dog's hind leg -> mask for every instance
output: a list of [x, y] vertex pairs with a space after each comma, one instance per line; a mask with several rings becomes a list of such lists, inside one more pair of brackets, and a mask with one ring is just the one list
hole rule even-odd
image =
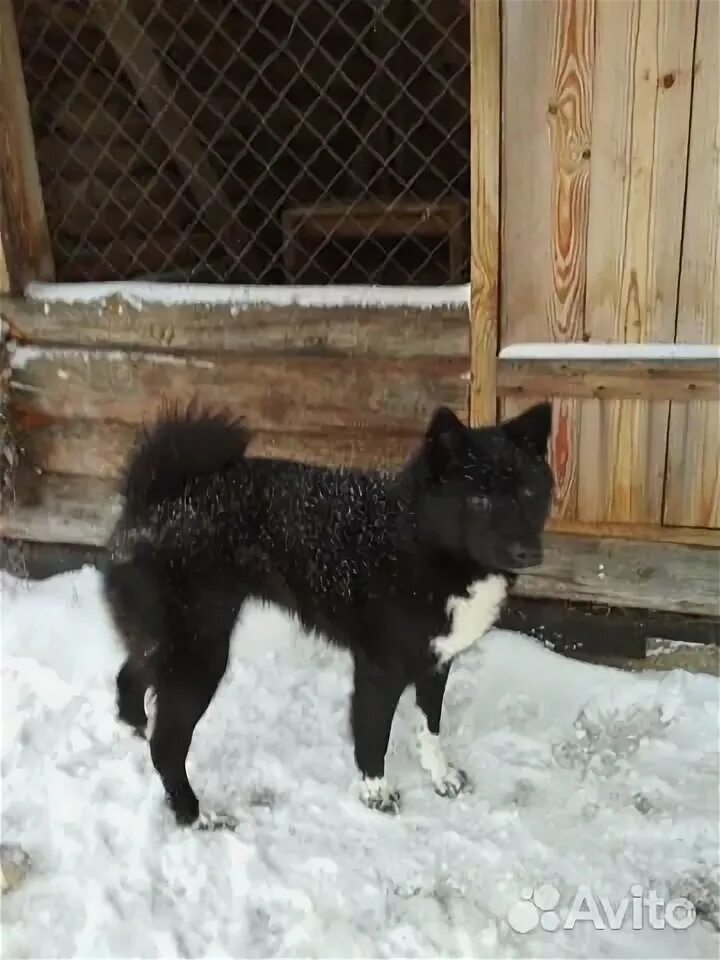
[[399, 808], [399, 795], [389, 790], [385, 778], [385, 758], [395, 711], [401, 695], [406, 685], [404, 680], [379, 668], [368, 662], [364, 655], [356, 654], [354, 664], [354, 687], [351, 706], [351, 721], [355, 747], [355, 759], [363, 779], [362, 797], [368, 807], [388, 813], [396, 813]]
[[119, 671], [116, 679], [118, 718], [135, 729], [139, 736], [144, 736], [147, 720], [145, 705], [146, 694], [151, 682], [146, 668], [142, 665], [137, 665], [128, 657]]
[[440, 740], [440, 726], [443, 701], [450, 665], [429, 672], [415, 682], [416, 704], [418, 709], [417, 742], [420, 764], [430, 775], [436, 792], [442, 797], [455, 797], [470, 784], [465, 773], [447, 762]]
[[200, 813], [198, 801], [187, 777], [186, 760], [196, 726], [208, 707], [226, 670], [231, 635], [243, 598], [234, 586], [234, 595], [226, 589], [209, 588], [197, 590], [186, 606], [182, 625], [175, 624], [176, 632], [169, 650], [157, 672], [155, 684], [155, 717], [150, 742], [151, 757], [163, 784], [168, 802], [180, 825], [195, 824], [202, 828], [233, 827], [237, 821], [234, 817], [218, 814]]
[[186, 761], [195, 728], [212, 700], [226, 667], [227, 653], [223, 660], [209, 663], [199, 656], [174, 658], [168, 661], [156, 684], [156, 715], [150, 740], [150, 747], [153, 763], [162, 781], [168, 802], [180, 825], [194, 824], [199, 818], [199, 803], [187, 777]]

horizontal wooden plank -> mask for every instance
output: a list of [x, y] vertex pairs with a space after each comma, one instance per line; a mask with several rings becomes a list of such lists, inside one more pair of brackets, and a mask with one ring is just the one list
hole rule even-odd
[[[137, 431], [135, 426], [118, 422], [78, 420], [51, 421], [37, 416], [17, 417], [18, 441], [27, 463], [46, 472], [70, 475], [84, 475], [105, 479], [118, 478]], [[254, 436], [249, 449], [250, 455], [279, 457], [322, 465], [363, 467], [369, 469], [388, 469], [399, 466], [406, 460], [420, 437], [389, 434], [383, 431], [335, 431], [316, 433], [259, 433]]]
[[596, 524], [573, 519], [569, 521], [558, 518], [550, 521], [550, 531], [560, 533], [651, 542], [676, 543], [720, 548], [720, 530], [683, 526], [664, 526], [657, 524], [623, 523], [600, 523]]
[[719, 616], [720, 612], [720, 551], [711, 548], [665, 543], [652, 543], [548, 533], [545, 539], [545, 558], [542, 566], [521, 576], [516, 589], [522, 596], [597, 602], [617, 606]]
[[501, 396], [521, 398], [525, 396], [543, 395], [584, 399], [613, 398], [648, 400], [670, 400], [683, 401], [720, 399], [720, 363], [716, 360], [676, 360], [658, 361], [620, 360], [513, 360], [500, 358], [498, 362], [498, 392]]
[[50, 344], [72, 344], [211, 353], [229, 350], [250, 353], [282, 351], [290, 353], [372, 355], [403, 358], [422, 355], [469, 357], [469, 313], [466, 305], [419, 307], [356, 307], [245, 306], [196, 304], [167, 305], [147, 303], [136, 308], [117, 296], [102, 303], [49, 303], [20, 299], [0, 298], [0, 313], [17, 341]]
[[18, 413], [49, 416], [54, 419], [99, 419], [135, 424], [152, 417], [164, 401], [187, 401], [194, 395], [207, 404], [227, 406], [241, 416], [247, 416], [257, 430], [303, 432], [345, 427], [403, 433], [421, 430], [438, 404], [447, 404], [465, 418], [467, 414], [466, 358], [417, 358], [413, 360], [338, 357], [334, 358], [227, 356], [182, 358], [171, 355], [117, 351], [27, 347], [16, 350], [12, 358], [11, 397]]
[[[549, 533], [546, 538], [546, 556], [542, 567], [520, 576], [516, 590], [522, 596], [594, 602], [615, 606], [716, 616], [720, 615], [718, 584], [720, 573], [720, 551], [703, 547], [645, 543], [616, 539], [603, 539]], [[100, 545], [105, 541], [116, 515], [119, 503], [113, 482], [83, 477], [64, 477], [47, 474], [39, 478], [35, 498], [27, 502], [18, 502], [0, 517], [0, 536], [24, 540], [85, 545]]]
[[90, 477], [69, 477], [47, 474], [35, 478], [34, 483], [18, 484], [17, 499], [0, 517], [0, 537], [41, 542], [74, 544], [88, 546], [100, 546], [105, 543], [122, 503], [113, 482]]

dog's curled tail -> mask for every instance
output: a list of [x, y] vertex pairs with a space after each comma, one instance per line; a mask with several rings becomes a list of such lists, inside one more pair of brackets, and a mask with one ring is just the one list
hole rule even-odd
[[209, 411], [192, 404], [185, 409], [166, 408], [152, 426], [143, 428], [127, 462], [121, 487], [126, 511], [136, 515], [161, 502], [181, 496], [189, 480], [217, 472], [243, 458], [252, 435], [246, 426], [226, 411]]

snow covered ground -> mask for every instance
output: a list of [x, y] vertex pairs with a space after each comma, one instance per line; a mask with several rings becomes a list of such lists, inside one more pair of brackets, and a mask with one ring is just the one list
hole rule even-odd
[[358, 800], [345, 710], [351, 678], [347, 658], [308, 639], [276, 611], [254, 608], [246, 612], [236, 632], [232, 668], [196, 735], [190, 759], [191, 777], [206, 804], [245, 815], [235, 834], [179, 831], [165, 811], [146, 745], [115, 721], [113, 678], [121, 657], [101, 601], [97, 572], [88, 569], [38, 584], [2, 579], [2, 840], [21, 842], [33, 859], [25, 884], [2, 899], [4, 957], [383, 957], [396, 956], [561, 957], [716, 957], [719, 936], [710, 921], [700, 916], [685, 930], [680, 907], [671, 914], [642, 905], [642, 897], [702, 896], [704, 913], [717, 906], [718, 832], [718, 684], [714, 678], [681, 672], [632, 674], [563, 659], [521, 635], [498, 631], [454, 667], [445, 712], [450, 752], [474, 779], [475, 791], [452, 802], [434, 796], [413, 756], [411, 697], [401, 703], [389, 756], [389, 778], [402, 791], [403, 811], [396, 819], [366, 810]]

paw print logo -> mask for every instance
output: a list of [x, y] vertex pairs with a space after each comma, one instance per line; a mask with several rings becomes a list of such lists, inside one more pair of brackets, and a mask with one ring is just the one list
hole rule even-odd
[[521, 899], [510, 908], [507, 917], [510, 927], [517, 933], [528, 933], [534, 930], [539, 926], [547, 932], [555, 932], [559, 927], [561, 922], [556, 910], [560, 900], [560, 892], [550, 884], [544, 884], [535, 889], [528, 888], [521, 891]]

